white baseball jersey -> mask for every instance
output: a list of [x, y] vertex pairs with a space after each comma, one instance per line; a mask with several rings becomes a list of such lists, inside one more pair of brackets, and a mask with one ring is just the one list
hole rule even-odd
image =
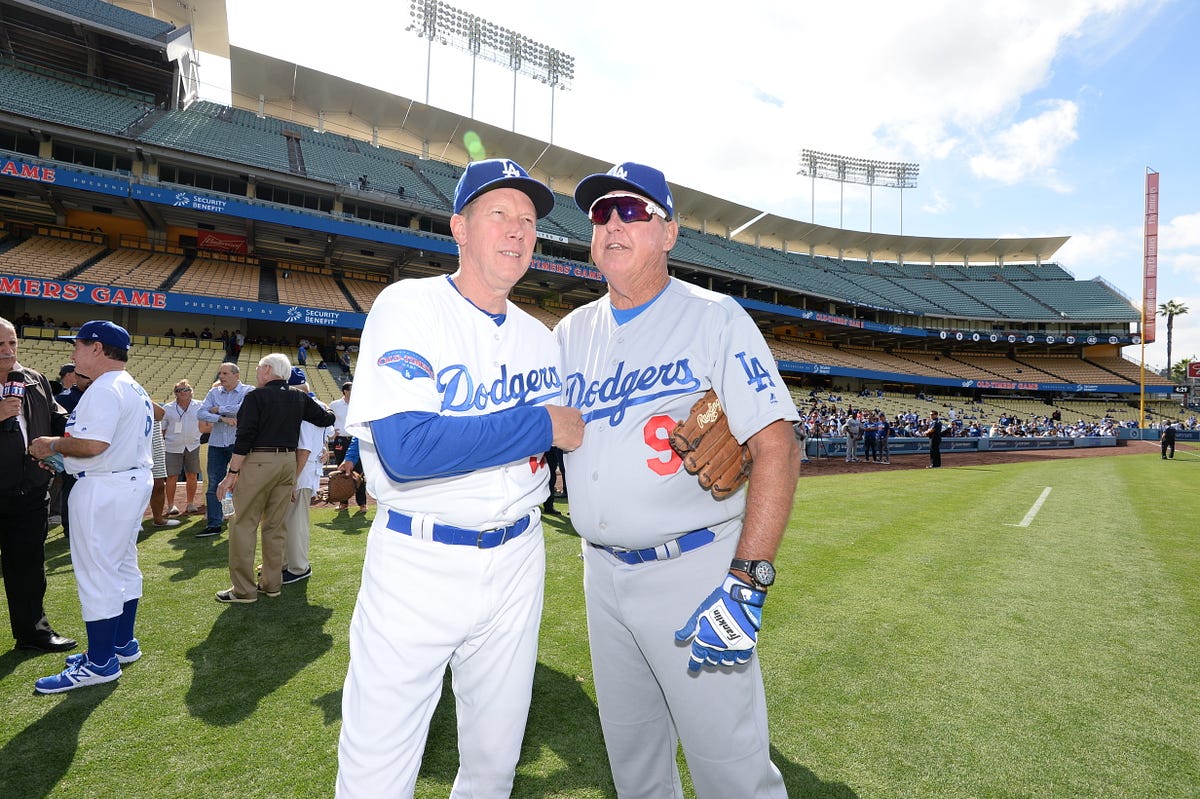
[[297, 489], [309, 489], [315, 492], [319, 489], [322, 467], [319, 459], [324, 447], [325, 428], [321, 428], [307, 421], [301, 421], [298, 449], [305, 449], [309, 451], [309, 455], [304, 467], [299, 472], [296, 483]]
[[346, 435], [347, 416], [349, 404], [344, 398], [335, 400], [328, 405], [329, 409], [335, 413], [335, 421], [333, 426], [335, 431], [335, 435], [343, 436]]
[[389, 479], [380, 465], [368, 423], [404, 411], [422, 411], [454, 416], [490, 413], [521, 405], [536, 405], [561, 401], [561, 372], [559, 351], [548, 328], [508, 301], [506, 321], [499, 326], [459, 294], [445, 276], [400, 281], [388, 287], [376, 299], [363, 332], [353, 394], [347, 417], [348, 431], [359, 438], [361, 456], [369, 491], [381, 504], [412, 514], [430, 514], [443, 523], [474, 529], [486, 529], [510, 523], [525, 516], [548, 496], [548, 471], [540, 458], [528, 458], [458, 476], [398, 483]]
[[151, 438], [154, 420], [151, 400], [141, 386], [124, 369], [106, 372], [95, 379], [69, 417], [66, 426], [66, 436], [107, 442], [109, 446], [97, 456], [83, 458], [63, 456], [67, 473], [92, 472], [118, 472], [134, 468], [152, 469]]
[[676, 423], [686, 419], [694, 402], [713, 386], [724, 405], [732, 434], [742, 443], [773, 421], [799, 418], [770, 351], [753, 320], [732, 298], [672, 279], [661, 295], [636, 318], [618, 326], [608, 296], [573, 311], [554, 330], [564, 353], [566, 403], [581, 410], [586, 424], [582, 447], [565, 455], [573, 527], [590, 543], [627, 548], [655, 547], [692, 530], [716, 525], [742, 516], [745, 504], [744, 490], [718, 502], [683, 467], [681, 458], [669, 447], [668, 436]]

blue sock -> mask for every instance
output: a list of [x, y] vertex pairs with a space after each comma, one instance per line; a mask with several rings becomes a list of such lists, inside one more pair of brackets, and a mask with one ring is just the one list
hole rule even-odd
[[108, 662], [115, 654], [115, 635], [121, 617], [114, 617], [106, 619], [85, 622], [88, 640], [88, 660], [97, 665], [102, 666]]
[[138, 605], [138, 599], [131, 599], [124, 603], [122, 612], [115, 633], [114, 643], [116, 647], [122, 647], [129, 643], [133, 637], [134, 627]]

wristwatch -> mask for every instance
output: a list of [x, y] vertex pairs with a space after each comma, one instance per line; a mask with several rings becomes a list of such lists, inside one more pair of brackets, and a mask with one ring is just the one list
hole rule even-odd
[[749, 575], [757, 588], [764, 589], [772, 585], [776, 577], [776, 571], [772, 562], [768, 560], [751, 560], [735, 558], [731, 561], [731, 569], [744, 572]]

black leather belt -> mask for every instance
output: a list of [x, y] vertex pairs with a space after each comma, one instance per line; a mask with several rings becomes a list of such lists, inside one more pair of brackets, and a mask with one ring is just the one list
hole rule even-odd
[[295, 447], [251, 447], [250, 452], [269, 453], [288, 453], [297, 451]]

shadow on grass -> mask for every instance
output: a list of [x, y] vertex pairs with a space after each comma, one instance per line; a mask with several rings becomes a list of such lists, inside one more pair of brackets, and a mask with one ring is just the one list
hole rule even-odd
[[47, 540], [44, 547], [46, 572], [48, 576], [71, 569], [72, 565], [69, 544], [69, 540], [65, 535], [52, 535]]
[[560, 534], [578, 537], [578, 534], [572, 525], [569, 517], [560, 513], [545, 515], [542, 518], [543, 527], [547, 530]]
[[330, 531], [340, 533], [344, 535], [360, 535], [368, 533], [375, 513], [361, 511], [355, 506], [347, 510], [339, 510], [332, 508], [326, 510], [335, 510], [334, 516], [326, 521], [319, 522], [319, 526]]
[[26, 799], [42, 799], [50, 795], [72, 765], [79, 742], [80, 730], [92, 712], [114, 692], [119, 685], [119, 681], [75, 690], [62, 696], [37, 697], [37, 701], [58, 702], [42, 716], [12, 738], [0, 751], [0, 786], [4, 786], [4, 795]]
[[169, 542], [170, 547], [178, 551], [179, 555], [176, 559], [160, 561], [158, 565], [172, 573], [168, 579], [171, 583], [187, 581], [209, 570], [228, 567], [228, 530], [216, 536], [196, 538], [195, 533], [203, 529], [203, 524], [188, 529], [173, 528], [174, 535]]
[[810, 769], [786, 759], [773, 745], [771, 751], [773, 761], [782, 774], [790, 799], [859, 799], [859, 794], [843, 783], [823, 781]]
[[229, 726], [245, 720], [254, 712], [259, 703], [332, 647], [333, 637], [322, 629], [333, 613], [332, 609], [308, 604], [306, 582], [286, 587], [281, 597], [273, 599], [260, 595], [256, 603], [229, 605], [222, 609], [207, 638], [186, 652], [195, 674], [185, 697], [191, 715], [213, 725]]

